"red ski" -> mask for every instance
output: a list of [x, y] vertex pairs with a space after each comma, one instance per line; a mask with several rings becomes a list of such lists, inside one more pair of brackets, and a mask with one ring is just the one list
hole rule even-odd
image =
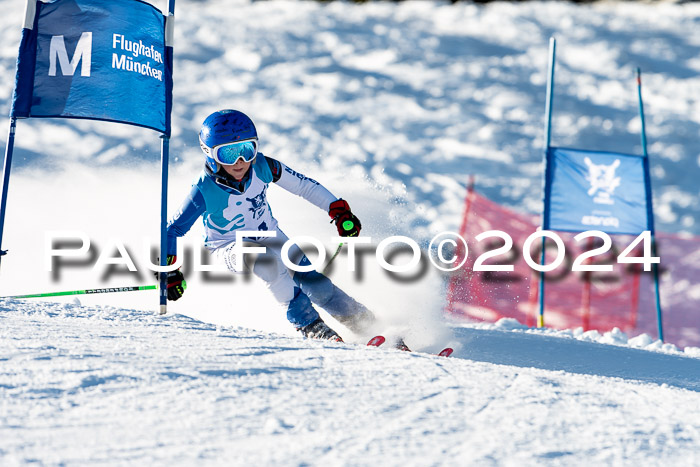
[[368, 341], [367, 346], [371, 346], [378, 347], [382, 345], [385, 341], [386, 340], [383, 336], [379, 335], [374, 337]]
[[[367, 346], [371, 346], [378, 347], [386, 342], [385, 336], [377, 335], [368, 341]], [[411, 351], [400, 337], [394, 346], [395, 348], [404, 351]], [[447, 347], [439, 352], [437, 355], [445, 357], [449, 357], [453, 352], [453, 348]]]

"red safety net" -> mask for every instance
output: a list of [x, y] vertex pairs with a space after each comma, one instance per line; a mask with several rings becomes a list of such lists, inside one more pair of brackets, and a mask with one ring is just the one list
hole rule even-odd
[[[529, 326], [536, 326], [540, 273], [533, 270], [524, 259], [523, 245], [528, 237], [539, 228], [539, 217], [522, 215], [489, 200], [470, 189], [467, 195], [460, 234], [467, 242], [469, 249], [465, 265], [453, 273], [449, 281], [447, 312], [454, 316], [470, 320], [493, 322], [503, 318], [513, 318]], [[616, 257], [637, 237], [633, 236], [613, 236], [613, 246], [607, 253], [596, 256], [582, 264], [613, 264], [613, 272], [572, 272], [573, 261], [580, 255], [601, 245], [589, 239], [576, 242], [572, 233], [556, 232], [564, 242], [566, 255], [561, 267], [545, 274], [545, 326], [558, 329], [580, 328], [605, 332], [617, 326], [631, 337], [643, 333], [654, 336], [658, 334], [653, 278], [652, 272], [644, 272], [641, 265], [619, 264]], [[658, 253], [661, 258], [661, 297], [665, 341], [681, 346], [700, 346], [700, 238], [662, 234], [657, 236]], [[513, 247], [507, 252], [486, 260], [482, 264], [513, 264], [513, 272], [473, 272], [474, 264], [479, 256], [504, 245], [504, 240], [494, 236], [477, 241], [475, 236], [491, 230], [503, 231], [513, 239]], [[531, 245], [529, 254], [535, 263], [540, 263], [541, 239]], [[546, 249], [546, 264], [552, 263], [557, 248], [548, 239]], [[465, 252], [458, 251], [461, 260]]]

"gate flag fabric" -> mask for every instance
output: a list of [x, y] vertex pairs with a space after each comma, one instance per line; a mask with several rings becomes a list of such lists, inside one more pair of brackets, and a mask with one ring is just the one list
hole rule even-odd
[[550, 230], [580, 232], [591, 230], [600, 230], [610, 234], [638, 234], [646, 230], [652, 230], [649, 218], [649, 195], [650, 191], [646, 185], [648, 166], [643, 157], [618, 153], [549, 147], [546, 154], [547, 160], [545, 179], [543, 229]]
[[55, 117], [82, 118], [127, 123], [152, 129], [170, 135], [170, 111], [172, 100], [172, 65], [166, 55], [165, 32], [165, 17], [153, 6], [138, 0], [113, 0], [102, 2], [91, 0], [60, 0], [50, 3], [30, 0], [22, 34], [11, 117]]

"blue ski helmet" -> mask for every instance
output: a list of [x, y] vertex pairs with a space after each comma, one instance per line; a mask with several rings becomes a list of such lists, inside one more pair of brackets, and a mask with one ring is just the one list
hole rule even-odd
[[229, 109], [225, 109], [210, 114], [203, 122], [199, 135], [200, 145], [206, 156], [206, 162], [212, 171], [217, 172], [219, 168], [219, 165], [213, 156], [213, 148], [220, 145], [238, 141], [249, 140], [255, 141], [257, 148], [257, 132], [253, 122], [249, 117], [240, 111]]

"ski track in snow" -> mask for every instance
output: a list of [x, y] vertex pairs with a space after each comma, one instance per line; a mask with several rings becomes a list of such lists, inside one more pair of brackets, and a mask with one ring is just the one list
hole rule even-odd
[[700, 359], [676, 353], [663, 353], [512, 330], [455, 328], [456, 357], [447, 358], [351, 344], [334, 344], [205, 323], [180, 315], [157, 316], [147, 312], [107, 307], [4, 301], [0, 308], [2, 374], [0, 385], [0, 459], [5, 466], [34, 462], [42, 464], [269, 465], [434, 465], [530, 465], [542, 463], [570, 465], [612, 464], [691, 465], [699, 461], [697, 446], [700, 441]]

